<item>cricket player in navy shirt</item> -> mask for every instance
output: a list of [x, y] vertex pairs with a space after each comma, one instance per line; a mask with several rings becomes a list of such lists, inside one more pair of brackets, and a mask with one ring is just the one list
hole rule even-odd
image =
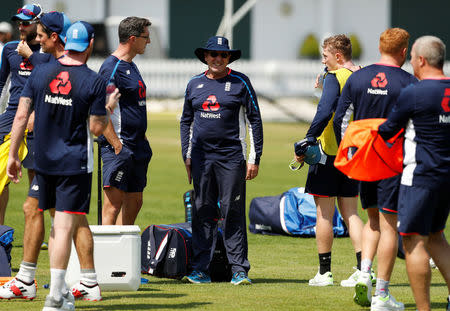
[[[317, 210], [316, 239], [319, 261], [319, 270], [313, 278], [309, 280], [309, 286], [332, 286], [334, 281], [331, 269], [331, 263], [333, 239], [333, 217], [335, 210], [336, 199], [344, 220], [349, 230], [349, 234], [355, 251], [357, 266], [359, 270], [361, 258], [361, 235], [363, 224], [357, 212], [358, 182], [350, 179], [334, 167], [334, 161], [338, 147], [333, 129], [333, 118], [337, 103], [343, 87], [352, 73], [360, 68], [352, 63], [352, 48], [350, 39], [346, 35], [341, 34], [326, 38], [323, 43], [323, 57], [322, 62], [327, 68], [324, 80], [322, 95], [317, 108], [316, 114], [306, 135], [306, 140], [312, 142], [319, 140], [323, 151], [323, 155], [320, 162], [310, 166], [305, 187], [305, 191], [313, 195]], [[354, 286], [354, 278], [356, 271], [347, 279], [341, 281], [341, 286], [347, 287]], [[296, 156], [296, 160], [301, 164], [304, 160], [304, 155]]]
[[[21, 263], [19, 271], [15, 278], [0, 287], [0, 298], [5, 299], [14, 299], [18, 298], [33, 299], [36, 297], [36, 287], [34, 282], [37, 262], [42, 242], [45, 234], [43, 213], [38, 208], [39, 190], [35, 175], [23, 208], [25, 219], [23, 249], [23, 260]], [[36, 54], [50, 56], [53, 60], [64, 55], [64, 40], [66, 31], [70, 24], [64, 24], [63, 14], [58, 12], [51, 12], [53, 13], [42, 14], [37, 26], [37, 34], [36, 39], [41, 46], [43, 53]], [[28, 54], [25, 58], [31, 58]]]
[[150, 23], [148, 19], [136, 17], [126, 17], [119, 25], [119, 46], [105, 61], [98, 72], [107, 82], [111, 88], [112, 84], [119, 89], [121, 96], [119, 103], [113, 114], [106, 130], [99, 139], [103, 164], [103, 174], [104, 202], [102, 216], [102, 225], [133, 225], [143, 203], [143, 190], [146, 186], [148, 165], [153, 154], [145, 134], [147, 129], [146, 86], [142, 77], [133, 59], [138, 54], [143, 54], [147, 45], [150, 44], [149, 29]]
[[76, 22], [67, 31], [65, 48], [68, 52], [66, 56], [55, 62], [40, 65], [33, 72], [23, 91], [13, 126], [10, 151], [7, 168], [7, 174], [14, 183], [19, 181], [21, 164], [17, 154], [19, 143], [22, 138], [33, 105], [36, 116], [34, 125], [36, 137], [35, 164], [39, 188], [39, 207], [44, 210], [52, 207], [56, 208], [54, 224], [50, 237], [50, 262], [51, 280], [50, 292], [46, 299], [43, 310], [74, 310], [74, 305], [64, 280], [71, 248], [71, 242], [80, 226], [89, 229], [85, 216], [89, 210], [93, 161], [92, 133], [99, 136], [106, 127], [108, 119], [106, 109], [111, 110], [118, 95], [116, 90], [109, 98], [105, 108], [106, 92], [106, 83], [101, 77], [86, 66], [86, 62], [92, 51], [94, 39], [93, 27], [86, 22]]
[[[0, 69], [0, 95], [7, 84], [8, 78], [10, 78], [10, 85], [9, 89], [10, 95], [9, 101], [6, 109], [4, 113], [0, 115], [0, 142], [3, 142], [4, 137], [10, 133], [22, 90], [35, 65], [40, 62], [32, 64], [31, 60], [18, 54], [18, 50], [24, 47], [28, 47], [33, 51], [39, 52], [40, 48], [39, 42], [36, 39], [36, 31], [39, 18], [43, 12], [42, 7], [38, 4], [28, 4], [18, 10], [17, 14], [12, 17], [13, 22], [18, 20], [20, 36], [20, 41], [13, 41], [6, 43], [1, 54]], [[34, 176], [33, 157], [33, 148], [32, 117], [31, 119], [27, 140], [28, 154], [24, 162], [24, 167], [28, 169], [28, 176], [30, 185]], [[4, 224], [4, 216], [9, 197], [9, 189], [7, 184], [0, 196], [0, 224]]]
[[[189, 183], [193, 178], [195, 194], [195, 206], [192, 213], [193, 271], [185, 280], [194, 283], [207, 283], [211, 281], [208, 269], [215, 249], [219, 219], [223, 219], [222, 225], [224, 241], [228, 260], [232, 268], [232, 284], [251, 284], [248, 274], [249, 268], [245, 213], [246, 180], [251, 180], [257, 176], [263, 144], [263, 133], [261, 117], [256, 95], [248, 78], [242, 73], [230, 69], [226, 66], [241, 56], [241, 51], [230, 49], [226, 37], [216, 36], [210, 38], [205, 47], [196, 49], [195, 53], [200, 61], [208, 65], [208, 71], [192, 78], [186, 88], [184, 108], [180, 123], [182, 154], [186, 167]], [[245, 138], [246, 134], [246, 123], [248, 126], [251, 146], [247, 163], [246, 162], [247, 151]]]
[[[407, 272], [418, 311], [430, 311], [430, 290], [431, 274], [429, 260], [430, 255], [442, 274], [447, 285], [450, 295], [450, 247], [443, 232], [446, 224], [450, 209], [450, 78], [444, 76], [443, 67], [445, 56], [445, 45], [438, 37], [426, 36], [417, 39], [413, 45], [411, 53], [411, 64], [414, 70], [414, 74], [420, 81], [403, 89], [387, 121], [379, 126], [379, 134], [386, 140], [394, 136], [401, 128], [405, 129], [404, 155], [404, 168], [402, 173], [398, 204], [398, 230], [403, 239]], [[450, 309], [449, 295], [447, 299], [447, 310]]]
[[[364, 227], [363, 234], [361, 270], [356, 277], [354, 302], [363, 306], [372, 305], [373, 311], [384, 307], [388, 310], [403, 310], [403, 304], [396, 301], [389, 291], [389, 283], [398, 248], [397, 219], [397, 209], [398, 193], [400, 185], [400, 175], [383, 180], [374, 182], [361, 182], [360, 191], [362, 207], [368, 212], [368, 220]], [[406, 60], [409, 37], [408, 32], [400, 28], [391, 28], [382, 33], [379, 41], [380, 59], [378, 63], [365, 67], [351, 75], [345, 85], [338, 103], [334, 120], [335, 135], [339, 144], [352, 116], [356, 120], [375, 118], [386, 118], [392, 109], [402, 89], [412, 83], [418, 81], [415, 77], [400, 68]], [[378, 263], [376, 290], [373, 299], [371, 294], [372, 282], [370, 273], [375, 253], [377, 253]]]

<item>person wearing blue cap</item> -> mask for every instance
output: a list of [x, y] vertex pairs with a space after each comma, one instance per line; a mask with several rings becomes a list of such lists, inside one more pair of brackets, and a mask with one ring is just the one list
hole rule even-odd
[[8, 176], [15, 183], [19, 182], [18, 175], [21, 165], [17, 154], [18, 146], [29, 118], [31, 105], [34, 106], [36, 116], [34, 125], [36, 137], [35, 164], [39, 189], [39, 209], [56, 208], [54, 224], [50, 237], [50, 263], [51, 281], [50, 292], [46, 299], [43, 310], [71, 310], [75, 308], [64, 280], [72, 242], [80, 230], [85, 230], [91, 235], [86, 218], [89, 209], [93, 163], [92, 134], [99, 136], [106, 127], [108, 120], [107, 111], [112, 110], [119, 96], [117, 90], [106, 98], [106, 83], [99, 75], [88, 68], [86, 63], [92, 51], [94, 32], [93, 27], [85, 22], [76, 22], [67, 31], [66, 56], [55, 61], [37, 67], [27, 82], [21, 95], [17, 116], [13, 125], [7, 171]]
[[118, 30], [119, 38], [119, 47], [104, 61], [98, 73], [111, 85], [115, 85], [122, 95], [117, 108], [113, 112], [110, 122], [103, 136], [99, 137], [99, 142], [103, 164], [103, 176], [104, 202], [102, 214], [102, 225], [133, 225], [143, 203], [143, 191], [147, 182], [147, 174], [148, 166], [152, 156], [152, 151], [148, 140], [145, 135], [147, 128], [146, 87], [144, 80], [133, 60], [136, 55], [144, 53], [146, 47], [150, 42], [149, 28], [151, 23], [148, 19], [137, 17], [128, 17], [120, 22]]
[[[231, 266], [232, 274], [231, 284], [252, 284], [248, 276], [249, 266], [245, 214], [246, 180], [253, 180], [258, 174], [263, 145], [263, 130], [261, 117], [256, 95], [248, 77], [241, 73], [228, 68], [228, 64], [240, 58], [242, 51], [229, 48], [228, 38], [220, 36], [209, 37], [205, 47], [195, 49], [194, 53], [200, 61], [208, 66], [206, 72], [193, 77], [187, 85], [183, 110], [180, 122], [180, 129], [182, 156], [185, 163], [189, 184], [193, 180], [195, 195], [192, 217], [193, 272], [183, 278], [184, 281], [194, 283], [210, 283], [209, 267], [214, 253], [217, 238], [218, 220], [222, 219], [221, 227], [228, 260]], [[247, 159], [246, 126], [250, 136], [250, 151]]]
[[[0, 142], [3, 143], [5, 137], [11, 130], [12, 125], [17, 108], [21, 91], [36, 64], [32, 64], [30, 60], [18, 54], [18, 50], [23, 46], [28, 46], [34, 51], [39, 51], [40, 46], [36, 39], [36, 33], [37, 23], [42, 13], [42, 7], [38, 4], [29, 4], [17, 10], [17, 14], [10, 19], [19, 23], [20, 41], [11, 41], [5, 44], [1, 55], [0, 80], [0, 95], [7, 84], [8, 79], [10, 79], [9, 91], [10, 95], [7, 107], [4, 113], [0, 114]], [[24, 167], [28, 169], [28, 176], [30, 184], [34, 176], [33, 163], [33, 156], [32, 131], [30, 131], [27, 137], [28, 148], [29, 150], [27, 157], [24, 162]], [[7, 184], [0, 195], [0, 224], [4, 224], [4, 218], [9, 196], [9, 189]]]

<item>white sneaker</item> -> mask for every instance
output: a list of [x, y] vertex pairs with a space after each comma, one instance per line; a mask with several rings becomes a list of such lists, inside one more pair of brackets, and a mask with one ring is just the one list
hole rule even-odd
[[381, 296], [375, 296], [372, 298], [371, 307], [370, 311], [403, 311], [404, 309], [404, 304], [400, 302], [397, 302], [394, 297], [390, 294], [384, 298], [379, 297]]
[[340, 285], [343, 287], [355, 287], [355, 286], [357, 283], [358, 278], [361, 273], [362, 272], [355, 267], [352, 268], [356, 270], [355, 271], [348, 279], [344, 280], [341, 281]]
[[102, 300], [101, 292], [100, 288], [97, 284], [91, 287], [87, 286], [80, 282], [78, 282], [72, 287], [71, 291], [76, 300], [77, 299], [91, 301], [98, 301]]
[[372, 284], [371, 273], [360, 272], [360, 273], [356, 282], [355, 289], [355, 293], [353, 298], [354, 302], [361, 306], [366, 306], [366, 307], [371, 305], [372, 295], [371, 293], [372, 289]]
[[31, 285], [27, 285], [17, 278], [13, 278], [2, 286], [0, 288], [0, 299], [15, 299], [17, 298], [33, 300], [36, 296], [36, 285], [34, 281]]
[[333, 284], [333, 277], [331, 272], [327, 272], [323, 274], [320, 274], [320, 271], [318, 271], [314, 278], [309, 280], [309, 285], [312, 286], [332, 286]]
[[48, 295], [47, 296], [45, 302], [44, 307], [41, 311], [70, 311], [75, 310], [75, 305], [66, 298], [63, 296], [60, 301], [55, 300], [52, 296]]

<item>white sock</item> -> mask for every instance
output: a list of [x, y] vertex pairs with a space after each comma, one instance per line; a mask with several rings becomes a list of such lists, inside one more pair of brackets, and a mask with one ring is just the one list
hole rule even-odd
[[53, 297], [55, 300], [59, 301], [62, 297], [62, 290], [66, 287], [65, 282], [65, 278], [66, 270], [60, 269], [50, 269], [51, 274], [50, 291], [49, 295]]
[[361, 272], [368, 273], [372, 272], [371, 271], [372, 264], [372, 260], [365, 258], [366, 259], [362, 259], [361, 264]]
[[35, 277], [36, 267], [36, 263], [33, 263], [22, 261], [20, 267], [19, 271], [16, 276], [16, 278], [28, 284], [33, 283]]
[[94, 286], [98, 283], [97, 280], [97, 276], [95, 270], [96, 269], [81, 269], [80, 278], [80, 282], [87, 286]]

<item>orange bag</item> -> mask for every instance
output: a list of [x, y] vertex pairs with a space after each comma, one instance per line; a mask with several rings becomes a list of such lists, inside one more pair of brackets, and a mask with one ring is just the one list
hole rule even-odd
[[[338, 169], [350, 178], [362, 181], [375, 181], [385, 179], [400, 174], [403, 169], [403, 144], [404, 138], [399, 136], [403, 133], [403, 129], [388, 141], [390, 147], [377, 132], [379, 126], [387, 120], [383, 118], [377, 118], [375, 119], [367, 119], [354, 121], [350, 123], [339, 146], [334, 165]], [[356, 152], [352, 151], [356, 148]]]

